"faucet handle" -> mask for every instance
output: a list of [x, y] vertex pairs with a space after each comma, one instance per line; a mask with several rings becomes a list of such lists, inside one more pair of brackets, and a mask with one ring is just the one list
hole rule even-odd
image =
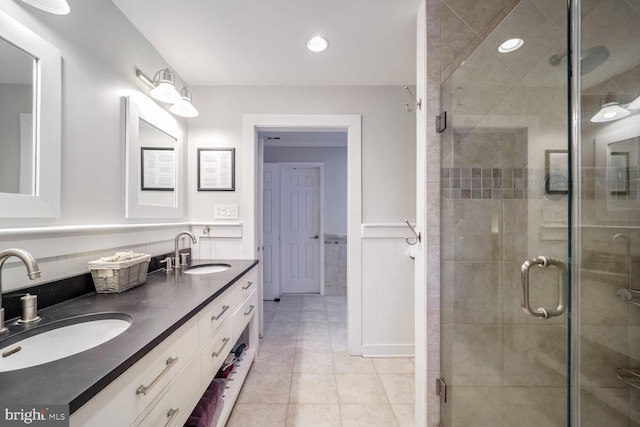
[[189, 255], [188, 253], [180, 253], [180, 266], [187, 266], [187, 262]]
[[165, 268], [166, 269], [164, 270], [168, 272], [173, 270], [173, 257], [169, 256], [159, 262], [162, 264], [166, 264]]
[[40, 318], [37, 314], [37, 296], [28, 293], [20, 298], [22, 312], [21, 313], [21, 317], [17, 323], [29, 323], [38, 321]]

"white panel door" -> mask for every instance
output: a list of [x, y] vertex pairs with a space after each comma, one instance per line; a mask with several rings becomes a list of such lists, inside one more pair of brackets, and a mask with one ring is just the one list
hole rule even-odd
[[279, 180], [280, 169], [277, 164], [265, 163], [263, 171], [263, 284], [263, 300], [272, 300], [280, 297], [280, 247], [279, 243], [280, 213], [280, 178]]
[[320, 196], [321, 192], [320, 171], [319, 167], [290, 167], [282, 166], [281, 171], [281, 249], [282, 262], [281, 289], [282, 293], [320, 293], [320, 246], [324, 240], [320, 238]]

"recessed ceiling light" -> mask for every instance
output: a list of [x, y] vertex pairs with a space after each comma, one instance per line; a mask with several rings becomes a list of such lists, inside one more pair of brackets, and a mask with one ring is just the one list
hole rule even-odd
[[498, 47], [498, 51], [501, 53], [509, 53], [514, 51], [518, 49], [523, 46], [524, 42], [524, 40], [519, 38], [514, 38], [505, 41]]
[[325, 50], [328, 46], [328, 42], [325, 38], [317, 36], [310, 39], [307, 44], [307, 47], [310, 51], [315, 52], [321, 52]]

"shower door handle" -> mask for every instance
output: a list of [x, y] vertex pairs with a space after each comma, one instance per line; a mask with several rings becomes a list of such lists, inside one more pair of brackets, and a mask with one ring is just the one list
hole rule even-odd
[[[567, 289], [567, 270], [566, 266], [563, 262], [543, 256], [540, 256], [533, 259], [526, 260], [521, 267], [522, 293], [521, 305], [524, 311], [531, 316], [546, 319], [562, 315], [566, 311]], [[558, 303], [556, 309], [539, 308], [531, 310], [529, 298], [529, 273], [532, 266], [535, 265], [543, 269], [554, 265], [558, 270]]]

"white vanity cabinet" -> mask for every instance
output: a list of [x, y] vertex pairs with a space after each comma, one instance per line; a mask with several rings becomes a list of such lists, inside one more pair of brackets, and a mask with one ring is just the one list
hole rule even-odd
[[161, 395], [165, 394], [168, 387], [186, 367], [198, 350], [198, 326], [196, 318], [192, 318], [130, 368], [70, 417], [70, 426], [100, 427], [105, 426], [129, 426], [138, 418], [148, 412], [149, 406]]
[[224, 407], [218, 425], [223, 426], [226, 422], [255, 356], [258, 345], [258, 317], [254, 316], [258, 309], [257, 271], [255, 267], [194, 316], [71, 416], [70, 427], [157, 426], [183, 426], [195, 406], [238, 339], [242, 338], [247, 346], [244, 356], [236, 364], [224, 393]]

